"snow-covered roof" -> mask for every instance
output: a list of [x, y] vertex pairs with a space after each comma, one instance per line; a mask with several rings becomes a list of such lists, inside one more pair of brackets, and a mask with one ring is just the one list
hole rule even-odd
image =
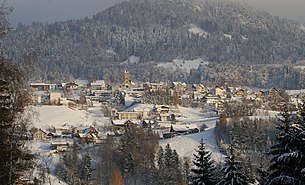
[[200, 130], [197, 125], [198, 124], [183, 124], [179, 125], [172, 125], [174, 130], [177, 131], [187, 131], [191, 130], [196, 129]]

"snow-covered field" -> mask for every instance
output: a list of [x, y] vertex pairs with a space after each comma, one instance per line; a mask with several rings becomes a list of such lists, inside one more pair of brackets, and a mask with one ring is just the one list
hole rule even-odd
[[195, 25], [190, 25], [190, 28], [188, 30], [190, 33], [197, 34], [200, 36], [204, 36], [202, 37], [207, 38], [208, 32], [205, 31], [201, 28]]
[[188, 157], [192, 158], [193, 155], [196, 151], [201, 140], [204, 142], [208, 150], [212, 152], [212, 158], [216, 161], [223, 161], [224, 155], [220, 152], [215, 139], [214, 134], [215, 124], [218, 119], [217, 117], [211, 118], [204, 118], [201, 109], [187, 108], [178, 106], [179, 110], [183, 116], [183, 117], [176, 119], [181, 122], [181, 124], [187, 123], [196, 124], [200, 127], [204, 123], [207, 127], [204, 131], [199, 133], [187, 135], [179, 136], [173, 138], [160, 140], [159, 144], [164, 148], [168, 143], [171, 148], [176, 150], [180, 157]]
[[101, 113], [99, 108], [89, 108], [88, 111], [68, 108], [69, 107], [63, 106], [42, 106], [40, 107], [33, 107], [34, 115], [35, 115], [32, 119], [33, 126], [38, 128], [42, 128], [43, 129], [52, 126], [59, 127], [65, 124], [75, 126], [89, 126], [95, 123], [98, 125], [103, 125], [107, 120], [103, 117], [101, 117]]
[[201, 65], [206, 65], [210, 62], [205, 61], [201, 58], [197, 58], [199, 59], [189, 60], [175, 59], [171, 62], [163, 63], [161, 63], [156, 66], [161, 67], [162, 67], [166, 69], [173, 69], [175, 70], [180, 69], [185, 71], [189, 73], [191, 69], [197, 69], [201, 63]]

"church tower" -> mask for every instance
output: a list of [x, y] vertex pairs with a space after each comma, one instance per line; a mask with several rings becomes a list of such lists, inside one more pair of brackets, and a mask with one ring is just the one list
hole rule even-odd
[[135, 84], [132, 82], [130, 73], [129, 72], [127, 69], [125, 69], [124, 74], [124, 79], [122, 85], [122, 87], [129, 88], [134, 87]]

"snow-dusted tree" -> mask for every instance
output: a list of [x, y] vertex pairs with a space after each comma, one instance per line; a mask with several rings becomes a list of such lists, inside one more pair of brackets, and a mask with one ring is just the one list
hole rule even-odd
[[285, 106], [283, 113], [281, 113], [281, 118], [279, 118], [279, 124], [276, 126], [279, 131], [277, 138], [277, 143], [271, 147], [271, 149], [268, 153], [268, 155], [272, 155], [271, 164], [268, 170], [269, 174], [266, 179], [265, 185], [276, 185], [280, 184], [285, 185], [285, 184], [298, 185], [305, 184], [305, 141], [305, 137], [304, 133], [305, 129], [304, 122], [304, 115], [305, 107], [303, 104], [299, 112], [299, 116], [297, 120], [293, 120], [291, 114]]
[[201, 141], [199, 147], [198, 145], [198, 150], [196, 150], [197, 154], [194, 154], [194, 158], [193, 162], [194, 166], [191, 170], [191, 181], [193, 185], [213, 185], [216, 183], [215, 174], [215, 167], [214, 162], [211, 158], [211, 152], [207, 151], [205, 147], [205, 145], [203, 141]]
[[[28, 93], [24, 89], [23, 85], [24, 79], [21, 70], [12, 62], [5, 60], [3, 52], [3, 44], [1, 44], [0, 49], [0, 160], [0, 184], [14, 184], [19, 177], [24, 176], [33, 169], [33, 160], [34, 156], [28, 149], [26, 145], [27, 133], [27, 128], [30, 120], [25, 115], [25, 109], [28, 104], [30, 99]], [[0, 40], [3, 36], [8, 30], [9, 26], [6, 19], [9, 8], [3, 7], [4, 3], [1, 0], [0, 11]]]
[[91, 164], [92, 166], [92, 164], [90, 155], [87, 152], [83, 157], [81, 167], [81, 177], [83, 181], [88, 183], [93, 171]]
[[183, 160], [182, 168], [183, 178], [184, 184], [189, 184], [190, 180], [190, 158], [188, 157], [184, 157]]
[[169, 144], [167, 144], [164, 150], [164, 155], [163, 159], [164, 163], [164, 167], [162, 171], [163, 175], [162, 173], [163, 180], [162, 184], [166, 184], [171, 185], [169, 184], [174, 184], [178, 185], [183, 183], [182, 173], [181, 166], [178, 154], [177, 154], [176, 150], [172, 150]]
[[247, 185], [249, 181], [245, 174], [243, 172], [241, 167], [239, 166], [240, 162], [235, 160], [235, 152], [234, 150], [236, 146], [235, 145], [234, 135], [232, 138], [229, 148], [229, 156], [226, 157], [224, 167], [223, 165], [222, 171], [224, 175], [223, 176], [217, 184], [218, 185]]

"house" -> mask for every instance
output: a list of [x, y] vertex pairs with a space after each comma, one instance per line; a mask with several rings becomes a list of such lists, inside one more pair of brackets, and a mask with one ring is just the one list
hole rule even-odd
[[59, 92], [50, 92], [50, 103], [53, 104], [59, 104], [60, 102], [61, 97], [61, 93]]
[[168, 114], [160, 114], [159, 119], [160, 117], [160, 121], [166, 122], [167, 121], [174, 121], [173, 118], [174, 120], [174, 115], [172, 114], [166, 113]]
[[178, 92], [182, 92], [186, 91], [187, 87], [187, 84], [183, 82], [172, 82], [171, 87], [177, 91]]
[[71, 90], [75, 90], [79, 88], [79, 85], [75, 82], [70, 82], [66, 84], [65, 87], [66, 89]]
[[215, 104], [217, 103], [222, 99], [218, 96], [207, 96], [206, 99], [206, 103], [209, 104]]
[[164, 139], [171, 138], [176, 136], [179, 135], [184, 135], [189, 134], [196, 133], [200, 132], [200, 130], [196, 124], [182, 124], [180, 125], [172, 124], [169, 129], [170, 129], [169, 132], [162, 133], [163, 140]]
[[64, 135], [71, 134], [71, 131], [69, 127], [70, 126], [64, 125], [60, 127], [55, 127], [54, 130], [55, 130], [55, 134], [57, 134], [59, 136]]
[[139, 114], [138, 112], [117, 112], [117, 117], [119, 120], [130, 119], [128, 120], [134, 119], [138, 119], [140, 115]]
[[224, 87], [216, 86], [215, 89], [215, 94], [218, 96], [223, 97], [227, 97], [227, 93], [226, 89], [222, 88]]
[[237, 89], [237, 91], [235, 92], [235, 96], [241, 97], [245, 96], [245, 90], [241, 88]]
[[32, 93], [31, 96], [31, 102], [33, 105], [42, 104], [48, 104], [50, 102], [50, 98], [49, 93], [41, 91], [36, 91]]
[[34, 91], [47, 91], [51, 90], [52, 87], [55, 86], [53, 87], [57, 86], [55, 84], [39, 83], [30, 83], [30, 88]]
[[133, 108], [133, 112], [137, 112], [139, 116], [140, 115], [143, 119], [143, 117], [146, 118], [150, 116], [151, 110], [152, 109], [145, 107], [147, 108]]
[[144, 86], [145, 90], [147, 90], [151, 92], [155, 92], [160, 91], [164, 89], [164, 85], [166, 84], [163, 83], [145, 83]]
[[205, 86], [202, 84], [193, 84], [192, 86], [194, 91], [197, 93], [203, 94], [207, 94], [209, 91], [209, 89]]
[[16, 182], [16, 183], [13, 184], [15, 185], [34, 185], [35, 183], [29, 179], [27, 178], [21, 178], [23, 177], [19, 178]]
[[58, 152], [64, 152], [68, 150], [69, 144], [66, 142], [53, 142], [52, 141], [51, 146], [52, 149], [57, 151]]
[[275, 87], [271, 88], [271, 90], [269, 91], [269, 95], [273, 98], [275, 98], [279, 96], [280, 92], [281, 91], [276, 88]]
[[264, 95], [266, 93], [262, 90], [256, 90], [254, 93], [254, 94], [256, 97], [260, 97]]
[[35, 131], [33, 135], [33, 140], [47, 140], [47, 132], [46, 132], [41, 129], [39, 129]]
[[94, 127], [87, 127], [89, 128], [85, 128], [81, 133], [77, 133], [76, 132], [75, 137], [79, 138], [79, 142], [82, 143], [89, 143], [98, 144], [102, 143], [105, 137], [100, 134]]
[[162, 105], [161, 106], [157, 106], [157, 112], [160, 114], [168, 114], [170, 112], [170, 108], [168, 106]]
[[134, 125], [136, 124], [135, 121], [134, 121], [127, 119], [125, 120], [112, 120], [113, 130], [115, 132], [119, 132], [117, 131], [121, 132], [124, 128], [129, 126], [130, 125]]
[[95, 80], [94, 82], [93, 80], [90, 84], [91, 93], [92, 92], [100, 91], [102, 90], [106, 90], [106, 82], [103, 80]]

